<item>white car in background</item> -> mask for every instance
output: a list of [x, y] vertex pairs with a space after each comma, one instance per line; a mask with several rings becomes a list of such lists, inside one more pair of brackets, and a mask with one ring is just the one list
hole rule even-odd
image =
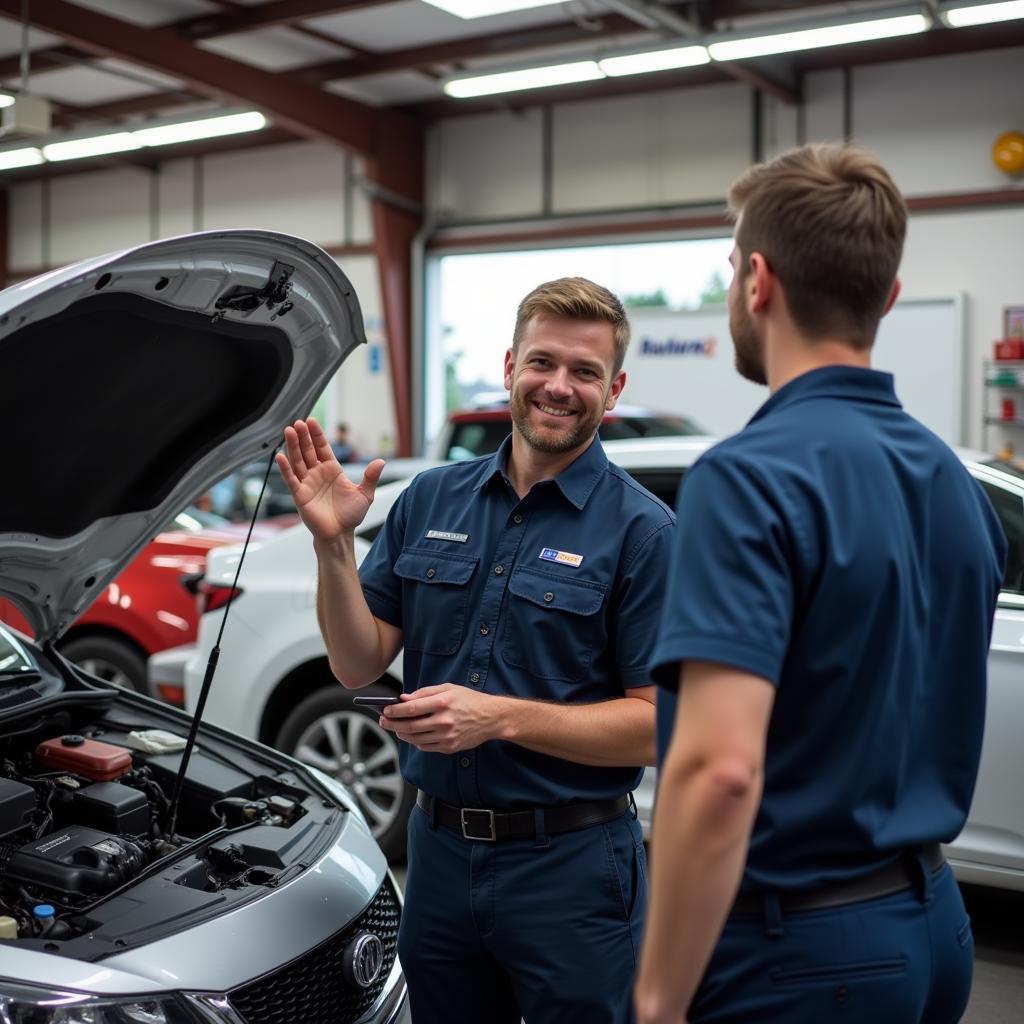
[[[218, 674], [204, 718], [268, 743], [333, 776], [351, 789], [384, 851], [394, 858], [404, 852], [405, 822], [416, 794], [399, 777], [397, 742], [377, 725], [376, 714], [366, 714], [352, 704], [353, 692], [345, 690], [331, 675], [315, 617], [315, 561], [308, 533], [300, 526], [250, 548], [225, 632]], [[1024, 725], [1024, 471], [979, 452], [959, 451], [960, 457], [991, 498], [1010, 541], [1009, 562], [996, 616], [989, 665], [989, 698], [984, 749], [976, 793], [967, 825], [948, 853], [959, 879], [1024, 890], [1024, 803], [1020, 802], [1018, 779], [1024, 769], [1024, 754], [1018, 739]], [[684, 473], [713, 442], [711, 438], [679, 437], [606, 442], [607, 456], [671, 506]], [[184, 666], [187, 708], [194, 706], [222, 613], [213, 612], [201, 617], [197, 648], [178, 648], [151, 659], [151, 684], [160, 681], [161, 664]], [[357, 557], [362, 560], [407, 480], [378, 488], [376, 499], [356, 536]], [[207, 565], [207, 588], [231, 587], [239, 548], [213, 550]], [[655, 772], [648, 770], [636, 794], [641, 823], [649, 831], [653, 804]], [[400, 656], [378, 682], [364, 692], [386, 694], [401, 690], [402, 668]]]

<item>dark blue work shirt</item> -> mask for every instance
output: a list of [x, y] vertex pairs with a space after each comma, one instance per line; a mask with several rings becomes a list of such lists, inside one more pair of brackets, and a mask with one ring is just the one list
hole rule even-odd
[[[650, 685], [649, 666], [657, 630], [674, 517], [670, 509], [611, 463], [598, 439], [556, 478], [536, 484], [521, 501], [504, 473], [511, 439], [493, 456], [420, 473], [398, 500], [359, 571], [364, 593], [373, 614], [403, 630], [405, 691], [447, 682], [493, 694], [580, 705], [624, 696], [624, 689]], [[427, 793], [452, 804], [492, 808], [535, 807], [620, 796], [639, 783], [641, 767], [587, 767], [498, 740], [452, 755], [421, 751], [402, 743], [401, 762], [404, 777]]]
[[763, 677], [777, 688], [767, 741], [764, 793], [752, 836], [743, 889], [802, 889], [863, 874], [893, 859], [903, 848], [955, 838], [965, 822], [974, 789], [982, 741], [988, 647], [1006, 551], [1005, 537], [987, 498], [950, 448], [901, 409], [890, 375], [867, 369], [834, 366], [810, 371], [778, 389], [742, 432], [711, 449], [692, 469], [681, 489], [669, 587], [654, 660], [658, 697], [659, 755], [663, 758], [673, 726], [680, 662], [690, 659], [720, 663]]

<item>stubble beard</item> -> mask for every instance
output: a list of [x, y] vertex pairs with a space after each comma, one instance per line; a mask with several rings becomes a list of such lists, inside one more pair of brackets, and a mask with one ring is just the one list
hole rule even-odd
[[736, 303], [730, 307], [729, 318], [730, 332], [733, 340], [735, 352], [735, 368], [740, 375], [758, 385], [767, 385], [767, 379], [764, 356], [764, 347], [749, 314]]
[[[513, 425], [529, 446], [535, 450], [547, 454], [560, 454], [579, 447], [591, 438], [596, 431], [603, 416], [603, 404], [596, 413], [577, 414], [575, 425], [557, 434], [552, 431], [535, 429], [529, 420], [532, 407], [532, 400], [513, 389], [510, 398], [510, 412]], [[558, 408], [557, 403], [546, 403]]]

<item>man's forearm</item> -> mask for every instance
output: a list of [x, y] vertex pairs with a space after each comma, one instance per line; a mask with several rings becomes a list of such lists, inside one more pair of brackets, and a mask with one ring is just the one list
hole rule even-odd
[[320, 629], [324, 639], [332, 672], [347, 688], [358, 688], [374, 681], [384, 672], [394, 655], [388, 648], [377, 621], [367, 605], [357, 571], [353, 535], [349, 533], [330, 543], [314, 542], [318, 563], [317, 614]]
[[499, 738], [535, 751], [583, 764], [597, 766], [625, 766], [648, 765], [655, 763], [655, 709], [651, 702], [639, 697], [625, 697], [592, 704], [566, 705], [501, 697], [504, 706]]
[[668, 759], [659, 778], [659, 794], [652, 830], [650, 902], [641, 964], [636, 991], [637, 1018], [642, 1022], [677, 1022], [683, 1020], [708, 963], [740, 883], [751, 830], [760, 798], [761, 778], [740, 785], [712, 765], [688, 766]]

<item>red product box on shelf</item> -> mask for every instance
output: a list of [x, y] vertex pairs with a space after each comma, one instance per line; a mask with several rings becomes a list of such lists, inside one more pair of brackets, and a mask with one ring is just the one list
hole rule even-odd
[[1001, 340], [994, 343], [994, 358], [998, 361], [1020, 361], [1024, 360], [1024, 339], [1018, 339], [1014, 338]]

